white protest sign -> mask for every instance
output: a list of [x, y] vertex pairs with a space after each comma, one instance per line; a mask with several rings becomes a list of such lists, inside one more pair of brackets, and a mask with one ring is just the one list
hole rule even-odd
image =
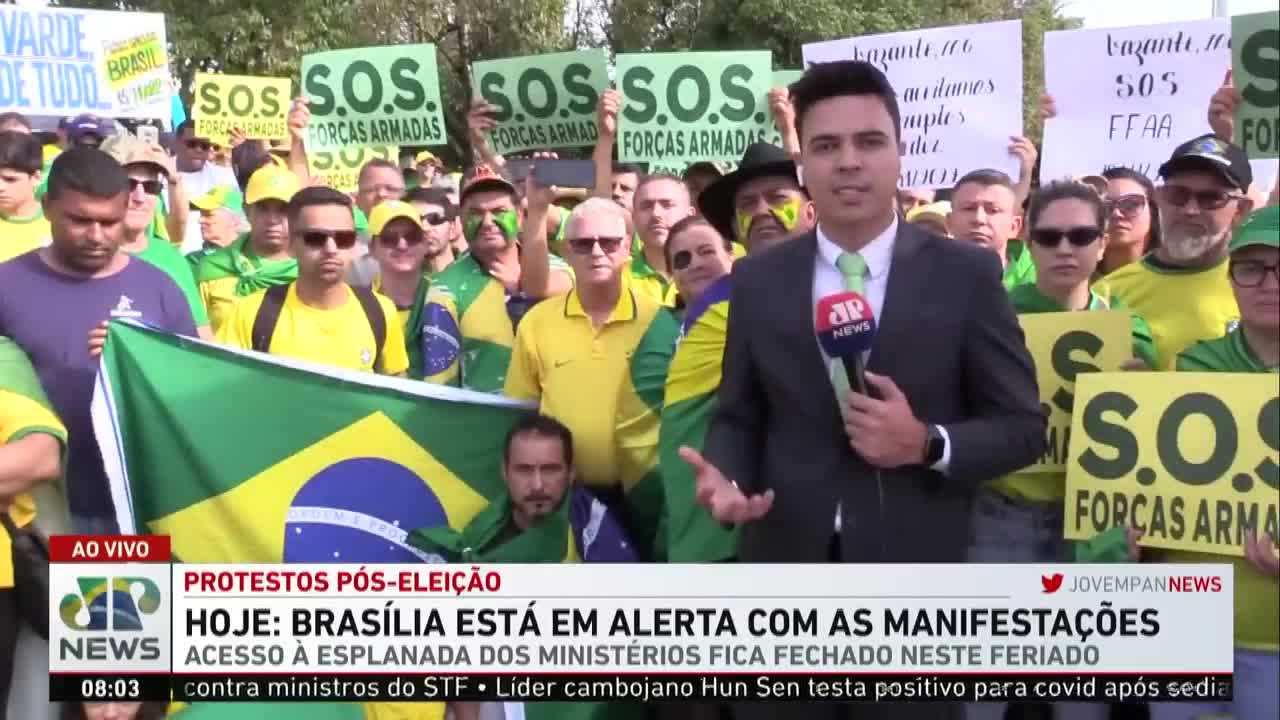
[[1155, 179], [1159, 167], [1177, 145], [1210, 131], [1207, 120], [1208, 99], [1221, 85], [1230, 61], [1230, 19], [1216, 18], [1196, 21], [1121, 28], [1048, 32], [1044, 40], [1045, 85], [1056, 104], [1057, 116], [1046, 121], [1040, 175], [1042, 182], [1067, 176], [1094, 174], [1113, 166], [1127, 166]]
[[805, 68], [815, 63], [854, 59], [870, 62], [885, 72], [897, 93], [902, 119], [902, 142], [907, 145], [898, 186], [930, 188], [951, 187], [961, 175], [978, 168], [1001, 169], [1017, 181], [1019, 161], [1008, 152], [1011, 136], [1022, 135], [1022, 23], [1015, 21], [949, 27], [867, 36], [807, 44], [802, 47]]
[[4, 6], [0, 6], [0, 108], [18, 111], [26, 115], [71, 116], [86, 112], [109, 117], [170, 118], [171, 89], [164, 16], [157, 13], [133, 13], [54, 8]]

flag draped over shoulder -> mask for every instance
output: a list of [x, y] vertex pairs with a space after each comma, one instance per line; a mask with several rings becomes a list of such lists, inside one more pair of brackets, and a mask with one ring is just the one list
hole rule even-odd
[[667, 559], [672, 562], [714, 562], [728, 559], [736, 553], [737, 532], [723, 528], [696, 501], [693, 472], [677, 452], [684, 445], [701, 451], [709, 427], [720, 383], [728, 320], [731, 275], [726, 275], [712, 284], [688, 311], [681, 332], [681, 338], [667, 375], [659, 440], [659, 461], [665, 504], [662, 529]]
[[669, 310], [662, 308], [657, 311], [630, 358], [628, 371], [620, 387], [615, 420], [615, 432], [620, 479], [625, 495], [630, 528], [636, 536], [631, 539], [651, 559], [661, 561], [665, 559], [665, 549], [659, 533], [660, 520], [663, 514], [663, 486], [659, 466], [659, 433], [662, 420], [664, 386], [679, 334], [679, 323]]
[[170, 535], [174, 559], [186, 562], [415, 562], [432, 558], [405, 542], [409, 530], [444, 524], [459, 530], [504, 490], [500, 467], [505, 433], [527, 406], [506, 399], [406, 380], [386, 378], [226, 348], [125, 323], [112, 323], [93, 400], [93, 419], [122, 530]]

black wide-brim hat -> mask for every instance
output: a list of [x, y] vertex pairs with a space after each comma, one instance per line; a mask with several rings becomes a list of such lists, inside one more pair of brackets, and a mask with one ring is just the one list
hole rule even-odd
[[736, 231], [734, 197], [741, 186], [750, 181], [761, 177], [774, 176], [784, 177], [798, 182], [796, 165], [788, 153], [778, 146], [767, 143], [755, 143], [747, 147], [738, 168], [710, 184], [700, 195], [697, 203], [699, 211], [724, 237], [742, 242], [743, 238], [735, 238]]

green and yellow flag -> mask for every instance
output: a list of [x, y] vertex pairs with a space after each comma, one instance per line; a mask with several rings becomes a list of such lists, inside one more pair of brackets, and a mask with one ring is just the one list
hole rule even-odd
[[93, 417], [122, 530], [170, 535], [174, 558], [186, 562], [416, 562], [431, 558], [405, 541], [410, 530], [444, 524], [459, 530], [504, 489], [500, 468], [505, 433], [527, 406], [509, 399], [267, 356], [170, 335], [130, 323], [112, 323], [93, 403]]
[[736, 555], [737, 531], [726, 529], [714, 521], [708, 512], [696, 504], [693, 471], [678, 454], [680, 447], [688, 446], [701, 451], [715, 406], [721, 378], [728, 319], [731, 276], [726, 275], [711, 285], [687, 312], [678, 345], [667, 376], [659, 437], [659, 460], [665, 507], [661, 530], [664, 540], [667, 559], [671, 562], [719, 562]]

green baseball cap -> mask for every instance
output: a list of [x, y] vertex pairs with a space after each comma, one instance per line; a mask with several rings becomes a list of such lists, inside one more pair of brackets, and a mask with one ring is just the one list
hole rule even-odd
[[226, 209], [239, 213], [243, 213], [243, 194], [237, 189], [228, 185], [218, 185], [200, 197], [191, 200], [190, 204], [197, 209], [209, 211], [220, 209]]
[[1261, 246], [1275, 248], [1280, 248], [1280, 205], [1270, 205], [1252, 213], [1240, 227], [1236, 229], [1228, 246], [1228, 252], [1233, 253], [1243, 248], [1253, 246]]

